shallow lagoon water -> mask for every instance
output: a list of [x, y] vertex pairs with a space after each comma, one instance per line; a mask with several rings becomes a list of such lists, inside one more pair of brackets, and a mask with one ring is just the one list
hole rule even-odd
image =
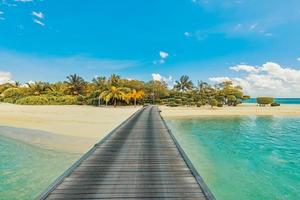
[[0, 136], [0, 199], [7, 200], [30, 200], [35, 198], [39, 194], [74, 162], [79, 156], [78, 154], [73, 154], [57, 152], [43, 149], [29, 145], [10, 139]]
[[300, 199], [300, 117], [269, 117], [208, 117], [185, 119], [173, 119], [167, 120], [167, 123], [192, 162], [211, 190], [218, 200], [264, 200], [268, 199], [277, 200], [291, 200]]

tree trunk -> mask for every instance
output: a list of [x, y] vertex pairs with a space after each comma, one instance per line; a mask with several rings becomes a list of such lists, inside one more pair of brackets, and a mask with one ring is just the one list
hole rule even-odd
[[134, 98], [134, 107], [136, 107], [136, 98]]
[[117, 105], [117, 99], [115, 97], [114, 102], [114, 107], [118, 106]]
[[101, 98], [99, 96], [98, 101], [98, 105], [100, 108], [101, 104]]

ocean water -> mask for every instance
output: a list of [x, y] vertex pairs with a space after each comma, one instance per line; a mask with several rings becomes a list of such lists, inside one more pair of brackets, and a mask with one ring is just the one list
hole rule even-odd
[[184, 150], [210, 189], [218, 200], [300, 200], [300, 118], [294, 117], [283, 118], [281, 117], [220, 117], [202, 117], [204, 118], [181, 119], [167, 120], [168, 125]]
[[[274, 98], [275, 102], [282, 104], [300, 104], [300, 98], [275, 98], [275, 100]], [[245, 101], [243, 102], [248, 103], [256, 103], [256, 98], [251, 98]]]
[[80, 156], [76, 154], [61, 153], [42, 149], [0, 136], [0, 200], [29, 200], [33, 199], [38, 195], [61, 174]]

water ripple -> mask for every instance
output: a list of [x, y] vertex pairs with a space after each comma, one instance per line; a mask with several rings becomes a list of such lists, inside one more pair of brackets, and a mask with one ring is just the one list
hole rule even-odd
[[254, 200], [263, 200], [268, 199], [277, 200], [291, 200], [300, 199], [300, 118], [294, 117], [213, 117], [201, 118], [167, 120], [168, 124], [184, 149], [217, 198], [219, 200], [233, 199]]

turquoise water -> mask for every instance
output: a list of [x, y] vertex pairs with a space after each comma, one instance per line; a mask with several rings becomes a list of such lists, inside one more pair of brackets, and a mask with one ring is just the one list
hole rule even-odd
[[[274, 101], [281, 104], [300, 104], [300, 98], [275, 98]], [[256, 103], [256, 98], [251, 98], [245, 101], [243, 102], [248, 103]]]
[[300, 199], [300, 118], [262, 117], [219, 117], [211, 118], [206, 118], [180, 119], [168, 120], [167, 122], [172, 131], [187, 154], [211, 190], [218, 200], [296, 200]]
[[60, 153], [39, 148], [0, 136], [0, 200], [29, 200], [33, 199], [51, 183], [77, 159], [78, 155], [74, 154]]

